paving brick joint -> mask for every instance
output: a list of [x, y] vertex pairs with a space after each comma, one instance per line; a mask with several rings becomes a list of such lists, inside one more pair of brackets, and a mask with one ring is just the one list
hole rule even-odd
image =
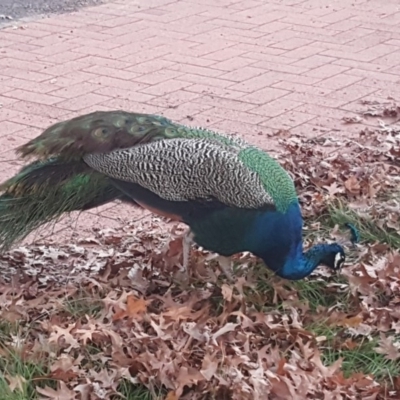
[[[343, 124], [342, 116], [355, 116], [362, 100], [385, 101], [398, 98], [400, 93], [400, 6], [397, 0], [340, 0], [329, 2], [314, 0], [248, 0], [121, 0], [67, 14], [27, 22], [21, 21], [0, 31], [0, 181], [9, 177], [21, 166], [12, 149], [38, 134], [45, 128], [56, 121], [96, 110], [124, 109], [141, 112], [158, 113], [183, 123], [199, 125], [237, 134], [269, 151], [280, 151], [276, 141], [269, 135], [280, 129], [287, 129], [306, 137], [321, 135], [344, 137], [354, 135], [358, 127]], [[111, 204], [81, 215], [77, 223], [65, 219], [53, 230], [59, 237], [67, 237], [96, 228], [113, 227], [144, 216], [130, 207]]]

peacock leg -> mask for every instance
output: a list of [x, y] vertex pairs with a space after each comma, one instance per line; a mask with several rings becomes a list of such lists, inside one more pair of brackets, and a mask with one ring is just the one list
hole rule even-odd
[[185, 234], [183, 238], [182, 247], [183, 245], [183, 264], [182, 266], [186, 274], [189, 275], [190, 254], [191, 246], [193, 242], [193, 235], [189, 229]]
[[218, 263], [219, 268], [225, 275], [230, 282], [234, 282], [234, 279], [232, 267], [232, 262], [230, 258], [222, 256], [218, 256], [217, 255], [216, 260]]

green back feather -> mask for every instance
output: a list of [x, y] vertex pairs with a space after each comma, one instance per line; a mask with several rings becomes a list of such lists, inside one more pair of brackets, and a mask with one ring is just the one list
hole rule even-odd
[[254, 147], [249, 147], [239, 151], [239, 159], [250, 169], [258, 174], [263, 184], [266, 191], [272, 198], [277, 210], [284, 213], [288, 208], [290, 204], [297, 200], [297, 196], [294, 184], [287, 172], [280, 166], [278, 162], [266, 153]]

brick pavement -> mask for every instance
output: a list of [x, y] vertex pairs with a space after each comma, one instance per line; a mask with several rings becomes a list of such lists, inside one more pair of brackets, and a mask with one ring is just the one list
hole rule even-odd
[[[153, 0], [120, 0], [74, 13], [26, 22], [19, 22], [0, 31], [0, 180], [7, 178], [19, 168], [12, 149], [34, 136], [53, 122], [95, 110], [120, 108], [143, 112], [160, 113], [180, 122], [205, 126], [228, 132], [238, 133], [271, 152], [277, 149], [276, 143], [267, 136], [278, 129], [288, 129], [305, 136], [327, 135], [336, 136], [350, 135], [360, 127], [341, 123], [342, 116], [352, 116], [360, 107], [359, 100], [383, 100], [400, 96], [400, 7], [397, 0], [341, 0], [326, 2], [317, 0]], [[112, 204], [82, 215], [75, 226], [65, 220], [54, 228], [68, 235], [96, 227], [112, 227], [139, 216], [133, 209]]]

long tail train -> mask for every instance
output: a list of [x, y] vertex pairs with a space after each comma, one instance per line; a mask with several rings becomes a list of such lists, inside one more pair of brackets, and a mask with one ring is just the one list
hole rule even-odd
[[113, 186], [107, 177], [89, 168], [84, 162], [80, 160], [65, 162], [54, 159], [45, 161], [36, 161], [23, 168], [13, 177], [0, 185], [1, 194], [0, 199], [0, 252], [7, 251], [16, 242], [23, 239], [31, 232], [43, 225], [57, 219], [63, 214], [75, 211], [84, 211], [113, 201], [118, 199], [133, 204], [137, 204]]

